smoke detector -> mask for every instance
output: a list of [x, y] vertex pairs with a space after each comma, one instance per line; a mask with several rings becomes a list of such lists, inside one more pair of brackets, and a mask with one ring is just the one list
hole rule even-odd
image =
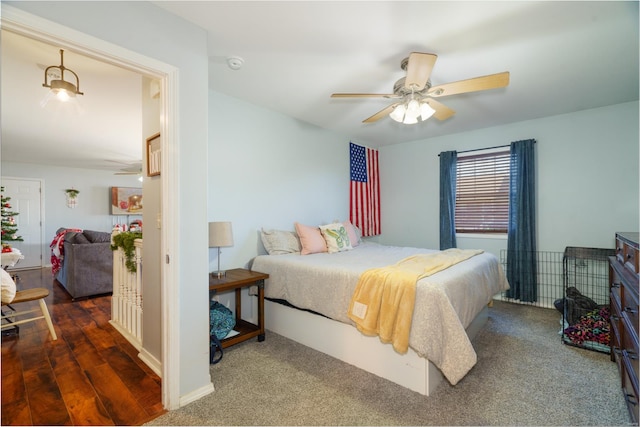
[[227, 63], [229, 67], [233, 70], [239, 70], [242, 66], [244, 62], [245, 61], [241, 58], [236, 56], [231, 56], [233, 57], [227, 57]]

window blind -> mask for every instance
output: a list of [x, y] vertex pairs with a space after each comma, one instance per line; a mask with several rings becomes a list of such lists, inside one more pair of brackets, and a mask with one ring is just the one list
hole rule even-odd
[[496, 152], [457, 157], [457, 172], [455, 218], [456, 232], [461, 233], [506, 233], [508, 225], [509, 203], [509, 187], [510, 155], [509, 151]]

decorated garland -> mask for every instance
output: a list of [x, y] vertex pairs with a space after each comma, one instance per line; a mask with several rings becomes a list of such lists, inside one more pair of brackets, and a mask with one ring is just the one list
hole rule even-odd
[[112, 240], [111, 249], [114, 251], [121, 247], [124, 252], [126, 261], [125, 264], [127, 268], [131, 273], [135, 273], [137, 270], [134, 258], [135, 254], [134, 240], [142, 238], [142, 232], [121, 232], [112, 236]]

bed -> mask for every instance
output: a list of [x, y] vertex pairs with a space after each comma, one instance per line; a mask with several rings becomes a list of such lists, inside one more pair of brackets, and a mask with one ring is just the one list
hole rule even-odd
[[265, 322], [268, 329], [427, 396], [431, 394], [444, 377], [453, 385], [460, 381], [476, 363], [477, 359], [471, 340], [486, 321], [488, 314], [487, 306], [494, 295], [508, 289], [508, 284], [499, 262], [493, 254], [485, 252], [418, 281], [416, 286], [415, 305], [409, 337], [409, 351], [404, 354], [397, 353], [391, 345], [382, 343], [378, 337], [362, 335], [347, 314], [351, 297], [362, 272], [369, 269], [387, 266], [413, 255], [438, 251], [419, 248], [387, 246], [371, 242], [363, 242], [351, 250], [334, 253], [259, 255], [253, 260], [251, 269], [269, 274], [265, 287]]

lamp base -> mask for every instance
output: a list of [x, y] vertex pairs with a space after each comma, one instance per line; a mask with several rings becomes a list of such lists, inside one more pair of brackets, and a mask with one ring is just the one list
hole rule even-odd
[[219, 271], [212, 272], [211, 275], [217, 277], [217, 278], [221, 278], [226, 276], [226, 271], [217, 270]]

